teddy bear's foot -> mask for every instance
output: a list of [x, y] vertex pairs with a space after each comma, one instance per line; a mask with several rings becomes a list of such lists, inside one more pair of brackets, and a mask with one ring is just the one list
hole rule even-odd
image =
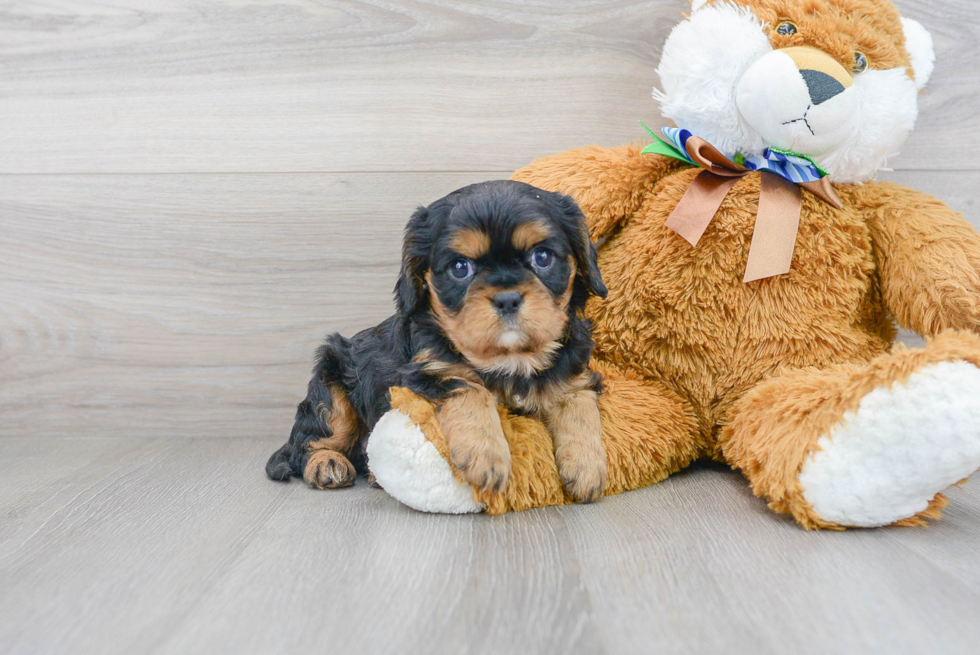
[[725, 457], [748, 477], [756, 494], [766, 499], [774, 511], [791, 514], [807, 529], [923, 524], [923, 518], [938, 518], [945, 501], [939, 492], [980, 470], [980, 337], [971, 333], [949, 331], [927, 341], [926, 348], [911, 350], [899, 346], [867, 363], [842, 364], [821, 370], [809, 369], [790, 370], [766, 380], [737, 402], [719, 439]]
[[819, 449], [810, 454], [799, 476], [804, 498], [822, 519], [846, 526], [875, 527], [898, 522], [926, 511], [936, 494], [980, 469], [980, 369], [970, 363], [961, 361], [938, 363], [911, 374], [905, 382], [876, 388], [861, 399], [858, 409], [845, 415], [844, 420], [818, 442]]
[[393, 408], [378, 421], [368, 440], [367, 453], [371, 471], [382, 488], [401, 502], [417, 510], [427, 512], [459, 514], [482, 512], [486, 505], [477, 501], [472, 487], [454, 476], [449, 464], [407, 414]]

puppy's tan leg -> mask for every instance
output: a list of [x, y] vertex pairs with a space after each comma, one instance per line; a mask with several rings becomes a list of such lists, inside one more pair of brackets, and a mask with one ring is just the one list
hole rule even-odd
[[344, 487], [352, 485], [356, 477], [356, 469], [344, 454], [351, 451], [360, 436], [361, 428], [357, 416], [344, 391], [338, 384], [329, 385], [331, 396], [331, 407], [317, 406], [316, 411], [323, 423], [329, 427], [332, 433], [330, 437], [310, 441], [306, 446], [310, 454], [304, 468], [304, 480], [315, 488], [326, 489]]
[[452, 462], [467, 482], [480, 489], [499, 492], [506, 488], [510, 475], [511, 465], [509, 447], [503, 432], [495, 398], [486, 388], [473, 386], [450, 396], [438, 410], [437, 418], [446, 436]]
[[567, 491], [579, 502], [594, 502], [601, 497], [605, 483], [607, 470], [607, 461], [601, 438], [600, 415], [596, 391], [579, 388], [553, 398], [544, 409], [544, 418], [552, 434], [557, 465]]

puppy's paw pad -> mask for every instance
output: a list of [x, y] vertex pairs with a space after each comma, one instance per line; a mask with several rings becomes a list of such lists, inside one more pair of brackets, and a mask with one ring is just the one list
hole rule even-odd
[[484, 446], [479, 446], [473, 443], [460, 444], [451, 449], [450, 456], [453, 463], [466, 482], [479, 489], [499, 493], [505, 489], [509, 480], [511, 469], [510, 453], [506, 441], [501, 440], [503, 444], [488, 444]]
[[318, 451], [312, 453], [304, 471], [304, 478], [311, 486], [321, 489], [330, 489], [344, 487], [352, 485], [356, 478], [356, 470], [349, 460], [341, 454], [331, 451]]
[[578, 502], [589, 503], [599, 500], [603, 493], [606, 477], [606, 466], [605, 461], [595, 460], [581, 460], [573, 463], [563, 462], [560, 469], [566, 491]]

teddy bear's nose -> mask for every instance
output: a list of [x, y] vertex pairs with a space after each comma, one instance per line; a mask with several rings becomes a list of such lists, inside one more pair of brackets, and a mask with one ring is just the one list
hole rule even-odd
[[816, 48], [809, 46], [793, 46], [776, 51], [788, 55], [795, 65], [806, 85], [812, 105], [819, 105], [839, 95], [852, 86], [854, 82], [853, 78], [840, 63], [828, 54]]
[[806, 84], [809, 94], [811, 100], [814, 105], [819, 105], [844, 92], [845, 88], [841, 83], [829, 75], [820, 71], [808, 69], [802, 69], [800, 73]]

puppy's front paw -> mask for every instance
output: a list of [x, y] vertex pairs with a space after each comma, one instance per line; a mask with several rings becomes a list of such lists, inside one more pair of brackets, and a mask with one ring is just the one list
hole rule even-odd
[[559, 472], [563, 480], [566, 489], [578, 502], [589, 503], [597, 501], [602, 495], [606, 478], [606, 461], [604, 457], [565, 456], [558, 459]]
[[352, 463], [343, 455], [337, 452], [329, 450], [317, 450], [311, 454], [304, 470], [304, 478], [307, 483], [316, 488], [323, 489], [329, 489], [349, 486], [354, 483], [356, 476], [356, 471]]
[[483, 491], [503, 492], [510, 478], [511, 466], [509, 447], [504, 436], [501, 434], [493, 438], [487, 439], [466, 438], [454, 440], [450, 448], [450, 459], [467, 483]]

